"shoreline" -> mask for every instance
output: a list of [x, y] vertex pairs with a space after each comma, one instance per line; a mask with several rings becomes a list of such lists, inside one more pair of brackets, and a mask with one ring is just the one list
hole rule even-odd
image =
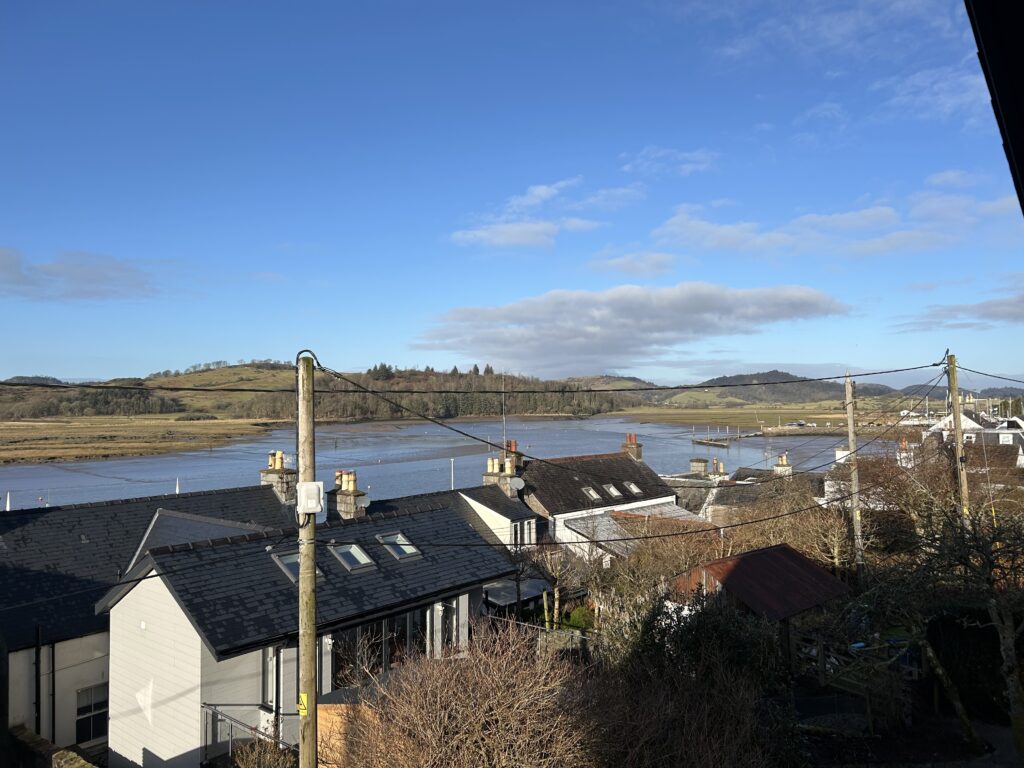
[[[0, 466], [58, 464], [72, 462], [146, 457], [219, 448], [244, 440], [260, 439], [274, 430], [293, 428], [294, 421], [270, 419], [218, 419], [176, 421], [177, 414], [150, 414], [137, 416], [61, 417], [0, 422]], [[359, 433], [391, 432], [413, 423], [430, 424], [427, 419], [409, 418], [380, 420], [327, 420], [318, 422], [318, 426], [344, 426], [349, 431]], [[586, 419], [569, 414], [528, 414], [508, 417], [520, 421], [544, 421]], [[500, 420], [499, 415], [458, 417], [444, 421], [453, 424], [464, 424]]]

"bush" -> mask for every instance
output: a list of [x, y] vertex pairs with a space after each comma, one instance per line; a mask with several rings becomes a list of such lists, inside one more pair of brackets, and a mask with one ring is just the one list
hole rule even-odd
[[590, 607], [585, 605], [581, 605], [571, 611], [567, 624], [568, 627], [581, 630], [592, 629], [595, 625], [595, 618], [594, 613]]
[[212, 414], [198, 413], [190, 413], [174, 418], [175, 421], [189, 422], [190, 421], [200, 421], [217, 420], [218, 417]]
[[412, 768], [425, 765], [453, 768], [475, 768], [479, 766], [548, 768], [595, 765], [593, 757], [597, 729], [583, 715], [584, 702], [576, 671], [567, 662], [538, 653], [535, 632], [507, 624], [498, 628], [478, 623], [466, 655], [439, 660], [419, 657], [391, 672], [386, 680], [377, 678], [366, 693], [358, 714], [347, 726], [347, 744], [342, 734], [325, 734], [319, 762], [324, 766], [360, 765], [369, 768]]

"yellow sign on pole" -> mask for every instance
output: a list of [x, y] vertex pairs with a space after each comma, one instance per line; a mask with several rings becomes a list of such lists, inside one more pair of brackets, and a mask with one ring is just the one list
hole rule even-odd
[[298, 714], [300, 717], [304, 717], [308, 716], [308, 701], [306, 693], [299, 693], [299, 697], [297, 705]]

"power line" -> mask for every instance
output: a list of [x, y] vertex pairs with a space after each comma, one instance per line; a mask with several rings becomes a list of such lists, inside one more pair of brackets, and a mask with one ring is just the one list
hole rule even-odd
[[983, 372], [968, 368], [961, 365], [956, 366], [961, 370], [968, 371], [975, 374], [1006, 381], [1022, 384], [1024, 384], [1024, 380], [1020, 379]]
[[[845, 373], [831, 376], [787, 379], [763, 382], [710, 384], [706, 383], [662, 386], [658, 385], [627, 387], [604, 387], [584, 388], [566, 387], [546, 389], [436, 389], [408, 388], [389, 390], [392, 394], [398, 394], [520, 395], [583, 394], [594, 393], [607, 394], [637, 392], [678, 391], [705, 389], [720, 389], [829, 382], [844, 378]], [[0, 382], [0, 387], [74, 390], [75, 389], [135, 391], [199, 392], [260, 393], [295, 394], [294, 388], [218, 387], [192, 387], [165, 385], [130, 385], [108, 384], [5, 382]], [[923, 365], [857, 373], [858, 378], [908, 372], [936, 367], [942, 363], [932, 363]], [[367, 389], [350, 379], [343, 379], [358, 389], [317, 391], [316, 396], [366, 393]], [[326, 369], [321, 368], [322, 372], [329, 373]]]
[[[506, 446], [500, 446], [486, 439], [475, 436], [444, 421], [419, 412], [392, 399], [385, 394], [365, 386], [334, 370], [322, 365], [314, 355], [315, 367], [324, 373], [358, 388], [366, 394], [372, 395], [394, 407], [420, 419], [425, 420], [469, 439], [491, 447], [497, 450], [507, 450]], [[575, 475], [583, 475], [599, 481], [612, 482], [621, 481], [621, 479], [571, 467], [558, 462], [534, 456], [518, 450], [515, 453], [524, 458], [544, 464]], [[872, 439], [858, 447], [859, 451], [874, 443], [901, 423], [903, 416]], [[749, 485], [781, 481], [783, 477], [773, 477], [746, 483]], [[835, 462], [829, 461], [818, 466], [789, 476], [804, 474], [829, 466]], [[917, 402], [923, 402], [926, 396], [922, 396]], [[919, 367], [934, 367], [929, 365]], [[934, 366], [942, 365], [937, 362]]]

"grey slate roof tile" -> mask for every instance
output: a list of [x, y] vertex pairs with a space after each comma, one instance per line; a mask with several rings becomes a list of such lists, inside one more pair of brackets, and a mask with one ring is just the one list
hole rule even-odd
[[0, 513], [0, 533], [5, 545], [0, 551], [0, 626], [11, 651], [34, 645], [37, 625], [41, 628], [44, 644], [106, 630], [108, 617], [95, 615], [94, 604], [125, 572], [158, 508], [171, 507], [181, 513], [276, 528], [289, 524], [290, 517], [269, 485], [89, 503]]
[[[472, 526], [464, 511], [425, 496], [379, 502], [387, 511], [359, 520], [333, 522], [317, 528], [318, 542], [359, 543], [373, 559], [377, 567], [350, 574], [324, 546], [317, 547], [317, 565], [324, 575], [317, 582], [317, 614], [319, 631], [327, 631], [432, 602], [439, 597], [515, 573], [502, 545], [487, 540]], [[295, 637], [297, 633], [298, 588], [274, 561], [271, 555], [297, 551], [296, 529], [248, 534], [215, 546], [205, 543], [157, 548], [136, 569], [137, 574], [155, 566], [211, 650], [220, 659]], [[376, 535], [398, 530], [405, 534], [421, 553], [420, 557], [397, 560], [376, 540]], [[120, 596], [114, 589], [96, 607], [107, 611]], [[412, 508], [403, 514], [393, 514], [404, 507]]]
[[[673, 490], [646, 464], [634, 460], [624, 452], [588, 456], [565, 457], [540, 461], [527, 461], [521, 475], [525, 483], [524, 494], [534, 494], [549, 514], [555, 515], [587, 509], [674, 496]], [[593, 488], [601, 497], [599, 501], [590, 500], [582, 490], [584, 486]], [[641, 495], [632, 494], [623, 484], [629, 480], [641, 489]], [[616, 498], [603, 487], [610, 482], [623, 494]]]

